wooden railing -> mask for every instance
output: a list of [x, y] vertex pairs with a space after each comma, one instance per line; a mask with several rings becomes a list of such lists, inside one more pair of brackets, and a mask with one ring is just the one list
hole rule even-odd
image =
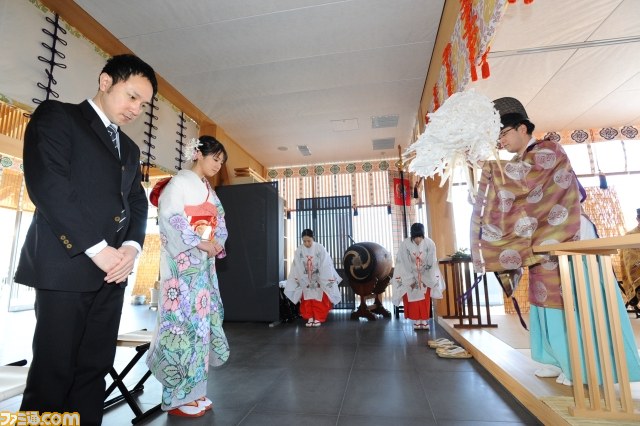
[[[466, 328], [499, 327], [491, 322], [490, 306], [486, 275], [482, 276], [474, 272], [471, 258], [456, 258], [448, 257], [439, 260], [442, 269], [446, 287], [442, 301], [444, 306], [439, 313], [445, 318], [459, 320], [458, 324], [454, 324], [454, 328]], [[480, 276], [481, 280], [472, 291], [473, 284]], [[482, 300], [485, 311], [483, 316], [481, 305]]]
[[[618, 288], [613, 272], [611, 257], [619, 248], [640, 248], [640, 234], [533, 247], [536, 253], [546, 253], [558, 256], [561, 278], [575, 406], [569, 410], [573, 416], [617, 420], [631, 420], [640, 421], [640, 412], [634, 408], [622, 334]], [[582, 375], [583, 367], [582, 356], [586, 375], [586, 394]], [[582, 341], [582, 353], [578, 342]], [[615, 382], [619, 388], [616, 393]]]

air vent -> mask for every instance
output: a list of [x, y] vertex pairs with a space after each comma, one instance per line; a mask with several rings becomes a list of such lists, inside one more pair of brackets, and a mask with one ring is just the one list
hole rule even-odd
[[374, 150], [380, 150], [393, 149], [395, 145], [395, 138], [384, 138], [382, 139], [376, 139], [372, 140], [373, 151]]
[[304, 145], [298, 145], [298, 149], [300, 153], [304, 156], [310, 156], [311, 154], [310, 150], [309, 150], [308, 146]]
[[347, 131], [356, 130], [360, 127], [358, 125], [358, 121], [357, 117], [352, 119], [331, 120], [333, 131]]
[[386, 128], [397, 127], [399, 118], [399, 115], [387, 115], [381, 116], [372, 117], [372, 128]]

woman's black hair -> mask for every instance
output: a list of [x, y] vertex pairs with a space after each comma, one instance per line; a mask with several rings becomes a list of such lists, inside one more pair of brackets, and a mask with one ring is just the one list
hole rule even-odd
[[425, 234], [424, 228], [423, 224], [419, 223], [415, 223], [411, 225], [410, 231], [410, 235], [412, 242], [415, 238], [420, 237], [424, 238]]
[[301, 238], [307, 236], [313, 238], [311, 239], [315, 239], [313, 230], [309, 229], [304, 229], [301, 234]]
[[227, 162], [228, 156], [224, 146], [215, 137], [207, 135], [199, 136], [199, 140], [202, 145], [197, 148], [202, 154], [203, 156], [212, 155], [216, 155], [222, 152], [223, 158], [223, 162]]

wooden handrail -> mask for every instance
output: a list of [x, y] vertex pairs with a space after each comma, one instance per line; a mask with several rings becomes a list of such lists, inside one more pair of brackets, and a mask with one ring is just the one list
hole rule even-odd
[[618, 249], [633, 248], [640, 248], [640, 234], [632, 234], [623, 236], [603, 238], [545, 245], [533, 246], [533, 253], [546, 253], [554, 255], [567, 254], [598, 254], [603, 255], [616, 253]]

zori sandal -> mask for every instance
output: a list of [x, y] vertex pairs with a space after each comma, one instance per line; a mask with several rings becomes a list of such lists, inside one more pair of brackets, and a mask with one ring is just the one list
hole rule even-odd
[[437, 354], [439, 357], [446, 358], [472, 358], [472, 355], [463, 348], [458, 346], [452, 346], [448, 348], [437, 349]]
[[434, 348], [453, 345], [454, 343], [448, 339], [444, 338], [438, 338], [440, 339], [433, 340], [429, 340], [427, 343], [429, 347]]
[[454, 348], [459, 348], [464, 349], [459, 346], [454, 344], [449, 344], [451, 345], [444, 345], [436, 348], [436, 352], [439, 353], [449, 350], [456, 349]]
[[186, 404], [178, 407], [168, 411], [169, 415], [181, 417], [199, 417], [204, 415], [206, 410], [198, 405], [199, 404], [195, 401]]
[[213, 407], [213, 405], [211, 400], [205, 396], [195, 401], [199, 404], [197, 405], [201, 408], [204, 408], [205, 411], [210, 411]]

